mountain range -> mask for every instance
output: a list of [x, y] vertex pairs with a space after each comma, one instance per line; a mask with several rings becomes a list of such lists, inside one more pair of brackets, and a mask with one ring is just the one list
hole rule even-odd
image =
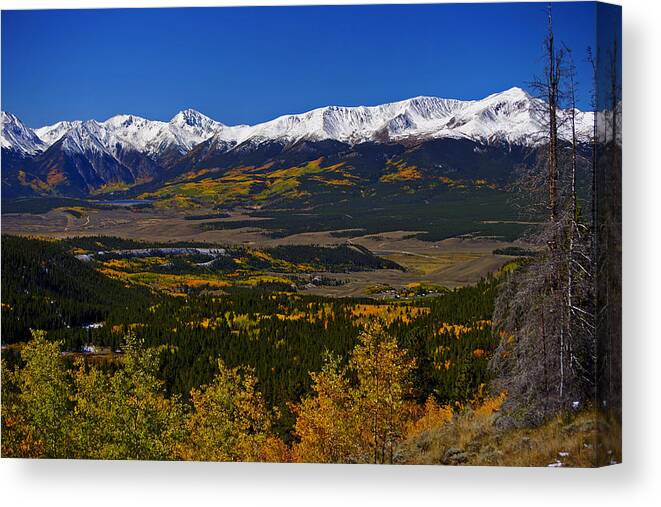
[[[65, 195], [82, 196], [132, 188], [155, 188], [185, 172], [197, 169], [229, 168], [241, 165], [262, 165], [266, 163], [282, 167], [323, 157], [347, 160], [364, 158], [367, 151], [372, 165], [401, 151], [412, 152], [425, 163], [438, 167], [457, 159], [457, 149], [467, 165], [475, 165], [474, 157], [484, 152], [530, 150], [544, 142], [543, 102], [517, 87], [477, 100], [466, 101], [423, 96], [381, 105], [351, 107], [329, 106], [298, 114], [287, 115], [256, 125], [226, 125], [192, 109], [180, 111], [169, 122], [149, 120], [135, 115], [117, 115], [105, 121], [62, 121], [36, 129], [29, 128], [11, 113], [2, 112], [2, 197], [33, 195]], [[577, 131], [586, 138], [592, 133], [593, 113], [577, 111]], [[570, 133], [569, 126], [561, 121], [560, 136], [568, 140]], [[560, 119], [568, 117], [568, 111], [560, 111]]]

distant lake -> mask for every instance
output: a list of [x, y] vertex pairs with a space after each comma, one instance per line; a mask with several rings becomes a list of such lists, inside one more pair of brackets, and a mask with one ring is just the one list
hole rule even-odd
[[134, 199], [120, 199], [116, 200], [112, 200], [96, 201], [95, 204], [103, 206], [126, 206], [143, 205], [152, 204], [153, 200], [144, 199], [140, 200]]

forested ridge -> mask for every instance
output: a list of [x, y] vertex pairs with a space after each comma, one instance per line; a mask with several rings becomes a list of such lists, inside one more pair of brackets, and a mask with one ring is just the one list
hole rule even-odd
[[104, 320], [113, 312], [121, 313], [130, 309], [141, 311], [148, 307], [150, 293], [139, 287], [127, 287], [121, 282], [102, 275], [90, 266], [78, 261], [61, 245], [56, 242], [2, 235], [2, 242], [2, 338], [3, 344], [26, 340], [30, 335], [30, 329], [58, 329], [79, 328], [83, 325]]

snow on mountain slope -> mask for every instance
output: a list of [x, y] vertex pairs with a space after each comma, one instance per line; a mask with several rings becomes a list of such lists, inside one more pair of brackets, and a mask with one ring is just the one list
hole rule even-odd
[[[545, 126], [544, 118], [545, 103], [531, 96], [523, 90], [515, 87], [503, 92], [491, 95], [482, 100], [465, 103], [447, 122], [443, 118], [429, 125], [426, 133], [434, 137], [466, 137], [472, 139], [486, 141], [498, 140], [515, 144], [532, 145], [544, 140]], [[576, 130], [584, 139], [592, 134], [593, 114], [577, 111], [576, 120]], [[571, 138], [571, 130], [568, 121], [568, 111], [559, 111], [559, 136], [567, 140]]]
[[249, 139], [279, 140], [294, 141], [302, 138], [319, 140], [328, 139], [351, 143], [375, 140], [377, 134], [386, 129], [392, 138], [403, 137], [416, 133], [420, 123], [425, 125], [434, 119], [446, 117], [459, 108], [463, 103], [455, 100], [430, 97], [420, 97], [399, 102], [375, 106], [342, 107], [336, 106], [324, 107], [300, 114], [282, 116], [271, 121], [256, 125], [242, 132], [243, 138], [236, 139], [239, 143]]
[[[424, 138], [467, 138], [484, 142], [503, 141], [515, 144], [531, 145], [541, 141], [544, 128], [540, 113], [544, 103], [532, 97], [520, 88], [514, 88], [491, 95], [482, 100], [468, 101], [430, 97], [418, 97], [402, 101], [375, 106], [342, 107], [328, 106], [300, 114], [282, 116], [273, 120], [234, 132], [229, 137], [224, 130], [215, 135], [221, 140], [241, 142], [250, 140], [254, 142], [278, 140], [288, 142], [304, 139], [324, 140], [329, 139], [350, 143], [356, 143], [383, 139], [384, 133], [391, 142], [413, 137]], [[592, 131], [592, 114], [579, 112], [577, 130], [584, 134]], [[569, 138], [569, 127], [561, 127], [560, 137]]]
[[38, 153], [44, 149], [44, 144], [40, 138], [35, 134], [33, 130], [26, 126], [14, 115], [10, 113], [2, 112], [1, 115], [2, 129], [1, 144], [2, 148], [14, 150], [22, 155], [33, 155]]
[[62, 148], [65, 152], [72, 153], [78, 153], [111, 154], [107, 145], [106, 130], [103, 124], [93, 120], [83, 122], [79, 122], [72, 128], [64, 133], [62, 137], [55, 142], [60, 141]]
[[[214, 144], [228, 150], [247, 141], [252, 145], [273, 141], [289, 143], [303, 139], [318, 140], [334, 140], [352, 144], [368, 141], [396, 141], [414, 138], [466, 138], [483, 142], [507, 142], [512, 144], [533, 145], [543, 140], [544, 124], [541, 113], [544, 103], [519, 88], [515, 87], [479, 100], [466, 101], [423, 96], [381, 105], [349, 107], [329, 106], [298, 114], [285, 115], [257, 125], [227, 126], [191, 109], [180, 111], [168, 122], [148, 120], [135, 115], [117, 115], [103, 122], [89, 121], [64, 121], [32, 131], [11, 114], [3, 113], [3, 147], [14, 147], [25, 153], [34, 154], [44, 150], [61, 139], [66, 150], [82, 153], [88, 150], [106, 153], [117, 158], [123, 153], [136, 152], [156, 160], [165, 152], [186, 153], [194, 146], [213, 137]], [[577, 111], [577, 129], [583, 136], [592, 132], [593, 114]], [[560, 137], [570, 138], [569, 126], [560, 122]], [[567, 111], [560, 111], [561, 118], [567, 116]]]

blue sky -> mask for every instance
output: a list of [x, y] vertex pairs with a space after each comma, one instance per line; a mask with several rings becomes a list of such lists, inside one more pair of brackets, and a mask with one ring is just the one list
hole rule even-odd
[[[424, 94], [472, 100], [516, 85], [524, 88], [543, 68], [542, 47], [546, 24], [546, 3], [472, 4], [312, 7], [3, 11], [2, 16], [2, 109], [15, 113], [32, 128], [64, 119], [105, 119], [118, 113], [131, 113], [154, 119], [168, 120], [179, 110], [191, 107], [227, 124], [254, 123], [326, 105], [372, 105]], [[590, 67], [585, 60], [586, 47], [594, 45], [594, 3], [554, 3], [556, 37], [574, 50], [581, 90], [579, 107], [589, 108]]]

